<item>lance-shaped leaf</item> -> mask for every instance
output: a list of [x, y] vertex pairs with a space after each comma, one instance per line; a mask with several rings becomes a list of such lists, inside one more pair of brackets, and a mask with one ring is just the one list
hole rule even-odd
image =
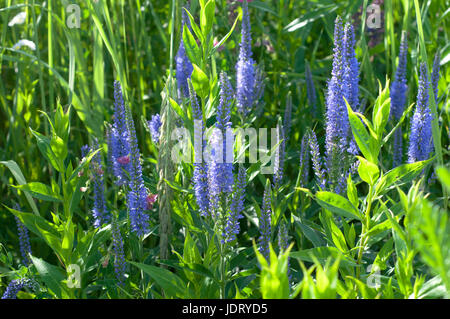
[[200, 24], [202, 32], [206, 39], [208, 35], [211, 30], [214, 18], [215, 6], [215, 1], [213, 0], [209, 0], [206, 4], [206, 5], [201, 8], [200, 17]]
[[53, 148], [51, 143], [51, 139], [35, 131], [30, 128], [31, 133], [36, 137], [38, 147], [42, 154], [50, 163], [56, 170], [60, 172], [64, 172], [64, 168], [63, 161], [58, 157], [62, 154], [59, 154], [59, 156], [54, 153]]
[[[0, 164], [2, 164], [6, 166], [10, 170], [17, 182], [18, 184], [22, 185], [27, 183], [25, 178], [22, 173], [20, 168], [15, 161], [9, 160], [11, 161], [4, 161], [0, 162]], [[32, 209], [35, 214], [39, 216], [40, 215], [36, 205], [31, 196], [29, 193], [25, 193], [25, 196]]]
[[375, 102], [373, 110], [373, 116], [372, 114], [374, 128], [378, 138], [378, 140], [381, 140], [384, 129], [389, 119], [390, 109], [389, 81], [387, 79], [385, 88], [382, 90], [380, 81], [379, 84], [379, 94]]
[[379, 170], [378, 166], [368, 161], [365, 158], [358, 156], [357, 157], [359, 161], [358, 172], [361, 179], [370, 185], [374, 185], [376, 181], [377, 181], [380, 174], [380, 170]]
[[16, 188], [24, 191], [29, 193], [32, 196], [38, 199], [46, 201], [59, 202], [63, 201], [62, 200], [61, 196], [52, 190], [52, 188], [42, 183], [38, 182], [31, 182], [23, 185], [14, 185], [12, 186]]
[[190, 31], [186, 24], [185, 24], [183, 28], [183, 32], [182, 36], [186, 52], [190, 61], [200, 61], [202, 57], [202, 54], [200, 49], [194, 37]]
[[303, 261], [314, 262], [314, 258], [324, 266], [329, 258], [336, 259], [340, 258], [342, 266], [357, 266], [356, 261], [349, 257], [344, 255], [341, 251], [335, 247], [316, 247], [314, 248], [291, 252], [290, 255], [292, 257]]
[[369, 133], [360, 118], [360, 117], [365, 120], [364, 116], [359, 114], [359, 117], [351, 108], [347, 101], [346, 102], [349, 120], [353, 135], [358, 146], [360, 150], [366, 159], [375, 164], [378, 164], [378, 156], [380, 148], [379, 143], [376, 138], [376, 134], [372, 130], [368, 121], [363, 121], [368, 124]]
[[191, 76], [192, 84], [196, 93], [202, 98], [206, 98], [208, 96], [209, 92], [209, 80], [207, 76], [202, 70], [202, 69], [195, 64], [193, 64], [194, 69]]
[[416, 162], [408, 164], [404, 164], [393, 169], [380, 178], [376, 185], [376, 193], [379, 194], [392, 188], [397, 183], [404, 183], [410, 181], [423, 171], [423, 169], [435, 158], [431, 158], [431, 159], [423, 161]]
[[318, 204], [324, 208], [342, 216], [354, 219], [361, 220], [364, 218], [359, 211], [352, 205], [352, 203], [342, 196], [331, 192], [325, 191], [320, 191], [315, 194], [316, 200]]
[[177, 298], [181, 298], [185, 296], [185, 291], [186, 283], [184, 283], [182, 279], [177, 276], [177, 275], [166, 269], [149, 265], [133, 262], [129, 262], [133, 265], [139, 268], [151, 277], [164, 291], [167, 297]]

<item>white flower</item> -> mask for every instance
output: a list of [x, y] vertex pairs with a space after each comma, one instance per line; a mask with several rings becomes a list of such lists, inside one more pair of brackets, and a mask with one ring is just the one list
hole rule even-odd
[[20, 49], [23, 46], [25, 46], [34, 51], [36, 48], [36, 47], [35, 43], [29, 40], [25, 39], [22, 39], [18, 41], [12, 48], [14, 50]]
[[26, 18], [26, 12], [20, 12], [20, 13], [13, 17], [13, 18], [8, 24], [9, 27], [11, 27], [17, 24], [23, 24], [25, 22]]

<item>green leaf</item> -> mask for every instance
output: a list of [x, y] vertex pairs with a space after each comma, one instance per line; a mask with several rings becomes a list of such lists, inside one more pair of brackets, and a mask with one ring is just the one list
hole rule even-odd
[[379, 140], [381, 140], [384, 129], [389, 119], [390, 111], [390, 103], [389, 84], [389, 80], [387, 80], [386, 85], [384, 90], [382, 90], [380, 81], [379, 84], [379, 94], [375, 102], [375, 105], [373, 109], [373, 113], [372, 117], [375, 131]]
[[186, 24], [185, 24], [183, 28], [183, 32], [182, 36], [186, 52], [191, 62], [192, 61], [200, 61], [202, 58], [202, 54], [200, 48], [199, 48], [195, 39]]
[[[379, 149], [377, 140], [369, 133], [364, 125], [356, 113], [352, 111], [350, 106], [347, 101], [345, 101], [347, 106], [349, 120], [353, 135], [358, 146], [365, 158], [374, 164], [378, 164], [378, 155]], [[364, 117], [361, 114], [360, 117]]]
[[448, 294], [449, 296], [450, 292], [447, 291], [445, 286], [442, 282], [442, 280], [439, 276], [435, 276], [423, 284], [420, 288], [416, 297], [412, 295], [410, 298], [425, 299], [438, 299], [447, 298], [448, 300]]
[[399, 129], [404, 121], [406, 119], [407, 115], [411, 114], [411, 111], [414, 105], [414, 103], [413, 103], [406, 109], [405, 109], [400, 119], [398, 120], [396, 120], [395, 125], [389, 133], [384, 137], [382, 141], [382, 145], [386, 144], [397, 129]]
[[380, 178], [376, 185], [376, 193], [380, 194], [385, 191], [390, 189], [396, 184], [400, 182], [406, 182], [410, 181], [423, 171], [423, 170], [434, 158], [427, 160], [408, 164], [404, 164], [393, 169]]
[[365, 283], [351, 276], [348, 277], [352, 282], [353, 280], [356, 285], [357, 286], [362, 298], [367, 299], [375, 299], [377, 293], [375, 289], [370, 287]]
[[[405, 251], [406, 253], [406, 241], [407, 241], [406, 237], [407, 237], [405, 232], [400, 225], [396, 218], [391, 211], [387, 208], [383, 202], [381, 202], [382, 206], [385, 208], [383, 212], [384, 212], [390, 222], [396, 246], [395, 245], [396, 250], [400, 249]], [[398, 255], [398, 251], [397, 252]]]
[[213, 0], [209, 0], [204, 7], [201, 8], [200, 17], [200, 24], [202, 32], [206, 39], [211, 30], [214, 18], [215, 8], [215, 1]]
[[[18, 184], [23, 185], [27, 183], [25, 178], [22, 173], [21, 170], [15, 161], [9, 160], [11, 161], [1, 161], [0, 164], [2, 164], [6, 166], [11, 172], [16, 180]], [[40, 215], [36, 205], [33, 200], [30, 194], [25, 192], [25, 196], [32, 209], [34, 213], [38, 216]]]
[[72, 216], [79, 204], [81, 200], [85, 193], [80, 188], [85, 186], [88, 179], [89, 178], [85, 175], [73, 181], [76, 181], [75, 186], [70, 192], [70, 199], [69, 210], [70, 216]]
[[183, 187], [183, 186], [176, 183], [177, 182], [172, 182], [165, 179], [164, 180], [169, 186], [171, 188], [180, 192], [188, 193], [192, 193], [193, 195], [194, 191], [192, 189], [184, 188]]
[[372, 227], [370, 229], [367, 233], [367, 236], [371, 238], [372, 238], [385, 231], [392, 228], [389, 220], [382, 221], [384, 222], [379, 223]]
[[54, 127], [56, 135], [63, 139], [65, 143], [67, 143], [69, 135], [70, 127], [70, 122], [69, 118], [71, 106], [70, 108], [70, 105], [66, 113], [64, 111], [59, 101], [57, 103], [57, 108], [55, 114], [55, 127]]
[[294, 225], [300, 227], [301, 231], [313, 244], [316, 247], [324, 246], [326, 242], [323, 238], [323, 234], [311, 227], [305, 223], [303, 223], [300, 221], [296, 221], [295, 220]]
[[342, 196], [331, 192], [324, 191], [320, 191], [315, 194], [316, 200], [318, 204], [324, 208], [329, 210], [339, 215], [350, 218], [360, 220], [364, 219], [360, 213], [352, 204], [352, 203]]
[[55, 135], [54, 135], [50, 141], [50, 146], [52, 150], [55, 155], [59, 160], [62, 163], [65, 159], [67, 157], [68, 151], [67, 146], [64, 140], [59, 137]]
[[287, 273], [288, 267], [288, 258], [292, 245], [290, 245], [286, 251], [282, 252], [277, 257], [270, 243], [269, 248], [270, 262], [266, 261], [264, 257], [254, 245], [254, 249], [258, 260], [261, 266], [260, 284], [262, 297], [264, 299], [288, 299], [290, 290], [289, 287], [289, 281]]
[[42, 239], [58, 254], [62, 253], [61, 243], [61, 239], [58, 230], [55, 225], [49, 222], [43, 218], [39, 216], [34, 215], [30, 213], [26, 213], [15, 210], [5, 206], [8, 210], [18, 218], [30, 231], [34, 233]]
[[204, 268], [200, 263], [202, 262], [200, 253], [197, 246], [195, 242], [190, 235], [189, 231], [186, 231], [186, 236], [184, 244], [182, 261], [185, 265], [184, 269], [186, 277], [195, 285], [198, 285], [201, 279], [197, 274], [198, 274], [197, 270]]
[[200, 3], [201, 8], [204, 8], [206, 3], [206, 0], [199, 0], [199, 5]]
[[66, 185], [67, 185], [71, 183], [73, 178], [78, 177], [78, 173], [82, 170], [86, 168], [92, 159], [101, 149], [99, 149], [91, 152], [83, 158], [81, 162], [77, 167], [72, 173], [68, 179], [67, 178]]
[[356, 234], [354, 224], [352, 223], [349, 230], [347, 236], [346, 234], [347, 240], [347, 241], [349, 244], [349, 246], [353, 248], [355, 244]]
[[448, 190], [450, 193], [450, 170], [442, 166], [436, 169], [436, 173], [438, 177], [441, 182]]
[[66, 289], [62, 281], [66, 279], [65, 277], [58, 267], [50, 264], [41, 259], [31, 256], [31, 259], [42, 280], [51, 291], [55, 294], [57, 298], [61, 299], [62, 298], [67, 297]]
[[64, 227], [64, 232], [61, 247], [65, 255], [66, 260], [68, 260], [72, 251], [74, 240], [74, 226], [71, 219], [69, 219], [66, 223]]
[[347, 196], [351, 203], [357, 208], [358, 208], [359, 204], [359, 199], [357, 194], [357, 190], [355, 185], [352, 180], [351, 175], [350, 173], [347, 179]]
[[[293, 32], [311, 24], [312, 22], [322, 18], [325, 19], [331, 14], [339, 8], [339, 6], [334, 4], [330, 2], [330, 4], [325, 4], [314, 10], [307, 11], [306, 13], [301, 15], [300, 17], [295, 19], [285, 26], [284, 29], [288, 32]], [[272, 10], [268, 11], [277, 16], [277, 13]], [[253, 5], [252, 1], [249, 5]]]
[[187, 231], [187, 232], [184, 245], [183, 254], [183, 258], [185, 262], [192, 263], [201, 263], [201, 256], [197, 246], [195, 242], [190, 235], [189, 231]]
[[334, 221], [333, 218], [328, 219], [328, 220], [331, 231], [332, 236], [332, 240], [335, 245], [341, 252], [345, 253], [349, 250], [348, 249], [344, 235]]
[[[200, 39], [201, 43], [204, 43], [205, 41], [203, 34], [200, 29], [198, 25], [196, 23], [194, 18], [189, 11], [185, 8], [184, 8], [189, 18], [191, 27], [194, 32], [199, 39]], [[195, 59], [194, 61], [196, 61]]]
[[171, 106], [176, 113], [184, 120], [186, 119], [186, 118], [185, 114], [183, 110], [177, 102], [173, 99], [169, 97], [169, 101]]
[[384, 270], [387, 266], [386, 263], [390, 255], [392, 254], [393, 250], [393, 240], [392, 238], [387, 241], [386, 242], [380, 250], [373, 264], [378, 266], [380, 270]]
[[296, 258], [303, 261], [314, 262], [314, 258], [315, 259], [320, 262], [321, 265], [325, 265], [329, 257], [333, 259], [341, 258], [341, 264], [345, 266], [358, 266], [355, 261], [351, 258], [346, 256], [339, 251], [336, 247], [316, 247], [314, 248], [299, 251], [295, 251], [290, 253], [290, 257]]
[[358, 168], [358, 172], [361, 179], [367, 183], [372, 186], [375, 184], [378, 179], [380, 172], [378, 166], [368, 161], [364, 158], [359, 156], [357, 156], [360, 162]]
[[191, 76], [192, 84], [197, 94], [203, 99], [207, 97], [209, 93], [209, 80], [206, 74], [195, 64], [193, 64], [194, 69]]
[[34, 197], [41, 200], [55, 202], [62, 202], [60, 195], [56, 193], [48, 186], [39, 182], [32, 182], [22, 185], [14, 185], [12, 186], [16, 188], [24, 191], [29, 193]]
[[173, 298], [185, 298], [185, 289], [182, 287], [186, 287], [186, 283], [183, 282], [177, 275], [166, 269], [149, 265], [133, 262], [129, 262], [133, 265], [139, 268], [151, 277], [164, 291], [166, 297]]
[[64, 172], [64, 168], [63, 163], [59, 158], [54, 152], [52, 149], [51, 144], [51, 140], [47, 137], [35, 131], [30, 128], [31, 133], [36, 137], [38, 147], [42, 154], [50, 163], [56, 170], [60, 172]]
[[215, 45], [209, 54], [209, 56], [213, 55], [217, 50], [217, 49], [221, 47], [230, 36], [233, 32], [240, 17], [240, 14], [235, 20], [235, 21], [232, 27], [228, 33]]

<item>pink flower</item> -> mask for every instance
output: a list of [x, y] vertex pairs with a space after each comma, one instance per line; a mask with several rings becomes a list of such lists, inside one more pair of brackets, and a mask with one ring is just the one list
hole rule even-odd
[[147, 209], [151, 209], [153, 208], [153, 204], [155, 203], [157, 199], [157, 195], [155, 194], [149, 194], [146, 198]]
[[[214, 38], [214, 47], [218, 47], [217, 46], [219, 43], [217, 39], [218, 38]], [[224, 46], [222, 44], [221, 46], [217, 48], [218, 53], [219, 52], [224, 50]]]
[[84, 193], [87, 191], [87, 187], [80, 187], [80, 191]]
[[109, 260], [109, 256], [108, 254], [102, 264], [103, 268], [106, 268], [108, 266]]
[[118, 161], [121, 165], [125, 165], [129, 163], [130, 161], [130, 160], [129, 156], [124, 156], [117, 158], [117, 163]]

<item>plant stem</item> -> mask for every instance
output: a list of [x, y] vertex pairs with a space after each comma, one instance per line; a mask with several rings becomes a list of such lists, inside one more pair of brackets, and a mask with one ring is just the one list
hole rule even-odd
[[226, 286], [225, 275], [225, 260], [224, 249], [224, 245], [221, 241], [220, 243], [220, 252], [221, 256], [220, 265], [221, 283], [221, 287], [220, 296], [221, 299], [225, 299], [225, 290]]
[[[144, 257], [143, 241], [143, 237], [139, 236], [139, 258], [140, 262], [144, 263], [145, 262], [143, 257]], [[143, 298], [145, 298], [145, 290], [144, 277], [144, 273], [142, 269], [141, 270], [141, 287], [143, 294]]]
[[220, 246], [220, 273], [221, 281], [220, 279], [221, 285], [220, 298], [225, 300], [226, 296], [226, 271], [225, 267], [226, 259], [225, 261], [226, 255], [226, 245], [225, 239], [224, 230], [226, 226], [227, 201], [225, 195], [222, 193], [220, 197], [221, 207], [221, 211], [219, 217], [219, 227], [217, 235], [217, 239], [219, 240]]
[[365, 221], [363, 221], [362, 226], [360, 245], [358, 252], [357, 262], [358, 266], [356, 270], [356, 278], [360, 280], [360, 275], [361, 271], [360, 267], [364, 250], [364, 248], [368, 241], [368, 237], [367, 234], [369, 230], [370, 216], [370, 212], [372, 204], [373, 194], [372, 195], [373, 190], [373, 186], [371, 184], [369, 187], [369, 191], [367, 199], [367, 207], [365, 213]]

